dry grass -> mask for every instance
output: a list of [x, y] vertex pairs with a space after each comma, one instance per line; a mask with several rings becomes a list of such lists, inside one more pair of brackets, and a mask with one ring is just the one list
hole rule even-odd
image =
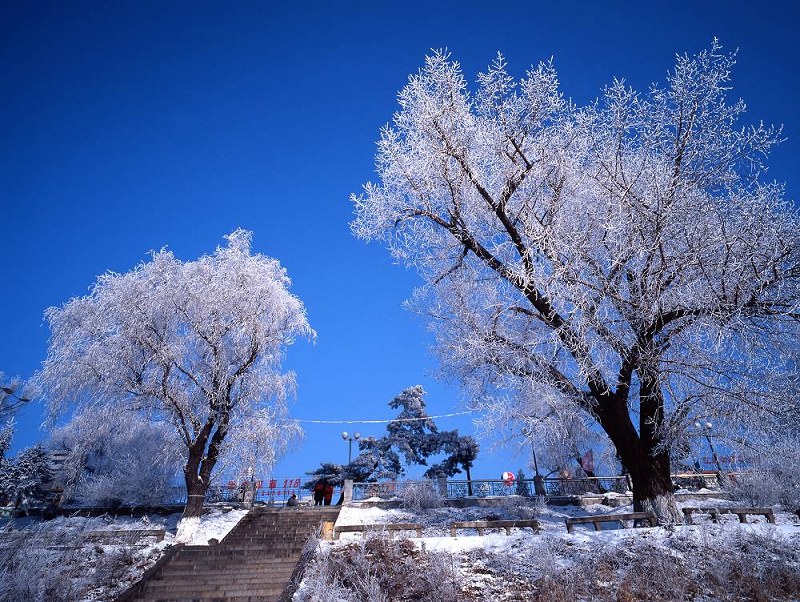
[[670, 602], [678, 600], [717, 601], [795, 601], [800, 599], [800, 553], [796, 541], [790, 541], [774, 529], [723, 528], [703, 527], [701, 533], [687, 532], [652, 540], [635, 536], [604, 547], [583, 548], [564, 536], [545, 535], [527, 540], [519, 553], [491, 553], [481, 549], [456, 555], [429, 552], [406, 539], [391, 540], [374, 533], [361, 542], [325, 548], [311, 566], [302, 593], [295, 602], [381, 602], [413, 600], [443, 602], [522, 600], [538, 602], [632, 602], [637, 601]]

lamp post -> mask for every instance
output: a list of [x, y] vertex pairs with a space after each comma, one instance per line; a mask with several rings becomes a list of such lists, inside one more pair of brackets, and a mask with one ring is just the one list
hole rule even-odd
[[351, 462], [352, 454], [352, 442], [361, 438], [361, 434], [357, 431], [352, 434], [352, 436], [346, 431], [341, 433], [342, 440], [349, 442], [348, 460], [348, 464], [352, 463]]
[[523, 429], [523, 436], [530, 441], [532, 457], [533, 459], [535, 473], [533, 481], [534, 481], [534, 494], [538, 496], [542, 496], [546, 495], [546, 490], [544, 482], [544, 478], [539, 471], [537, 458], [532, 433], [532, 429], [526, 425]]
[[711, 440], [710, 433], [713, 427], [712, 423], [708, 422], [704, 424], [697, 422], [695, 424], [696, 428], [701, 429], [707, 441], [712, 454], [712, 458], [719, 472], [721, 473], [722, 469], [718, 458], [714, 448]]

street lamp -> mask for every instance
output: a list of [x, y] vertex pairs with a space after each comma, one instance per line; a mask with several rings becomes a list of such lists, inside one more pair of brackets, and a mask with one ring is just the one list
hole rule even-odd
[[712, 458], [719, 472], [721, 473], [722, 469], [718, 458], [713, 446], [711, 438], [710, 433], [713, 427], [712, 423], [708, 422], [702, 425], [700, 422], [696, 422], [695, 427], [699, 429], [704, 429], [703, 433], [707, 441], [710, 448], [712, 454]]
[[354, 432], [352, 436], [346, 431], [341, 433], [342, 440], [349, 442], [348, 463], [349, 464], [351, 463], [352, 451], [352, 442], [361, 438], [361, 435], [358, 431]]
[[535, 495], [540, 496], [546, 495], [546, 489], [544, 483], [544, 477], [539, 473], [538, 463], [533, 440], [533, 432], [531, 428], [525, 425], [522, 432], [524, 437], [530, 441], [535, 473], [534, 479], [534, 491]]

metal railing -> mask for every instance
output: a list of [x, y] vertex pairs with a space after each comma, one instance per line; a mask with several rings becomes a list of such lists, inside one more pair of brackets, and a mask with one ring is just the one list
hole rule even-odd
[[[353, 483], [353, 501], [363, 501], [371, 498], [388, 499], [402, 497], [404, 490], [410, 486], [424, 484], [437, 488], [446, 498], [455, 499], [473, 497], [481, 498], [520, 495], [533, 496], [537, 494], [534, 480], [514, 481], [476, 479], [471, 481], [461, 480], [448, 480], [444, 490], [444, 483], [433, 481], [392, 481], [373, 483]], [[615, 492], [622, 493], [628, 491], [629, 487], [626, 477], [595, 477], [579, 479], [553, 478], [542, 479], [545, 493], [551, 496]]]
[[[447, 482], [447, 497], [456, 499], [470, 497], [470, 485], [472, 492], [471, 496], [483, 498], [483, 497], [508, 496], [518, 493], [517, 487], [519, 483], [515, 482], [508, 484], [504, 481], [500, 480], [473, 480], [469, 481], [454, 480]], [[530, 486], [530, 495], [533, 495], [533, 484], [531, 481]], [[528, 483], [524, 481], [523, 485], [527, 488]]]
[[550, 478], [544, 479], [546, 494], [551, 496], [568, 495], [598, 494], [614, 492], [617, 493], [624, 493], [630, 490], [630, 486], [626, 477], [622, 476], [615, 476], [613, 477], [558, 478]]
[[[229, 485], [211, 485], [205, 493], [205, 501], [209, 503], [243, 503], [250, 500], [248, 487], [238, 484], [233, 486]], [[254, 487], [255, 491], [253, 498], [255, 502], [269, 504], [283, 504], [293, 493], [301, 497], [302, 493], [299, 487], [271, 487], [267, 486]], [[170, 498], [170, 504], [185, 504], [187, 500], [186, 487], [175, 487]]]
[[[545, 494], [551, 496], [592, 494], [614, 492], [623, 493], [628, 490], [629, 486], [625, 477], [593, 477], [572, 479], [564, 478], [546, 478], [542, 479]], [[499, 480], [448, 481], [447, 494], [448, 498], [461, 498], [470, 496], [469, 491], [471, 483], [472, 496], [479, 497], [505, 496], [519, 494], [529, 496], [537, 495], [535, 479], [527, 479], [523, 481], [514, 481], [510, 483]]]
[[404, 491], [410, 487], [415, 486], [426, 486], [437, 487], [436, 481], [425, 480], [423, 481], [399, 481], [369, 482], [353, 483], [353, 501], [362, 501], [374, 498], [379, 498], [384, 500], [402, 496]]
[[[510, 482], [499, 480], [474, 479], [470, 481], [461, 480], [442, 480], [363, 482], [353, 484], [353, 501], [363, 501], [373, 498], [385, 500], [402, 497], [405, 490], [413, 486], [433, 486], [444, 497], [455, 499], [471, 497], [483, 498], [508, 496], [520, 494], [530, 496], [538, 495], [534, 479]], [[564, 478], [542, 478], [541, 482], [546, 496], [563, 496], [630, 492], [630, 484], [625, 476]], [[676, 488], [695, 489], [703, 488], [714, 489], [720, 487], [716, 473], [689, 473], [672, 475]], [[241, 486], [220, 485], [208, 487], [206, 502], [219, 502], [240, 503], [245, 501], [245, 490]], [[299, 488], [289, 487], [266, 487], [255, 489], [255, 501], [268, 504], [282, 504], [293, 493], [301, 494]], [[172, 503], [181, 504], [186, 502], [185, 488], [176, 488]]]
[[[473, 497], [481, 498], [520, 495], [533, 496], [537, 494], [534, 480], [514, 481], [476, 479], [471, 481], [461, 480], [447, 480], [446, 491], [435, 481], [391, 481], [375, 483], [353, 483], [353, 501], [363, 501], [371, 498], [388, 499], [402, 497], [404, 489], [410, 486], [425, 483], [440, 490], [447, 498], [454, 499]], [[542, 479], [545, 494], [550, 496], [569, 495], [598, 494], [611, 492], [622, 493], [629, 491], [629, 485], [625, 476], [616, 477], [566, 478], [548, 478]]]

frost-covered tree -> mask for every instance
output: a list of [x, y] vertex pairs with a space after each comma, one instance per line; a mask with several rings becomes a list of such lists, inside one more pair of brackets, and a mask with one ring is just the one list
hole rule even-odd
[[4, 373], [0, 371], [0, 422], [5, 422], [13, 416], [19, 408], [31, 400], [32, 392], [29, 387], [18, 377], [9, 378]]
[[339, 487], [343, 486], [345, 480], [352, 480], [355, 482], [364, 482], [370, 480], [374, 480], [374, 471], [375, 465], [368, 466], [363, 463], [358, 463], [354, 462], [344, 465], [327, 462], [322, 462], [318, 468], [304, 473], [311, 478], [301, 486], [307, 490], [313, 490], [317, 482], [323, 480], [329, 483], [335, 487]]
[[52, 481], [52, 476], [49, 466], [49, 458], [45, 449], [41, 446], [37, 445], [21, 452], [15, 457], [0, 464], [0, 498], [5, 498], [16, 509], [23, 507], [29, 502], [44, 502], [48, 496], [47, 485]]
[[30, 387], [17, 377], [10, 378], [0, 371], [0, 466], [10, 447], [13, 434], [13, 419], [16, 412], [25, 404], [31, 400], [33, 392]]
[[397, 475], [404, 474], [403, 461], [408, 464], [427, 465], [427, 458], [437, 452], [437, 445], [432, 435], [438, 434], [438, 429], [433, 420], [428, 416], [424, 399], [425, 391], [419, 384], [403, 391], [389, 402], [389, 408], [400, 411], [395, 420], [387, 424], [386, 433], [383, 437], [362, 439], [359, 443], [359, 450], [373, 455], [377, 453], [384, 470]]
[[4, 461], [6, 454], [10, 448], [12, 437], [12, 431], [11, 424], [9, 424], [0, 430], [0, 468]]
[[320, 480], [324, 480], [334, 486], [342, 486], [345, 478], [350, 478], [345, 476], [345, 466], [328, 462], [322, 462], [319, 467], [311, 471], [306, 471], [305, 475], [309, 475], [312, 478], [303, 484], [302, 488], [308, 490], [313, 490], [315, 486]]
[[424, 475], [427, 479], [443, 476], [451, 476], [465, 470], [469, 478], [469, 471], [478, 453], [478, 444], [472, 437], [459, 435], [457, 430], [441, 432], [427, 413], [424, 397], [425, 392], [419, 384], [404, 390], [388, 403], [391, 409], [401, 409], [399, 415], [387, 425], [387, 434], [379, 438], [364, 438], [359, 443], [360, 454], [351, 464], [351, 471], [360, 473], [365, 469], [370, 469], [371, 474], [366, 480], [377, 478], [394, 478], [405, 473], [404, 463], [428, 466], [428, 458], [441, 454], [447, 454], [443, 460], [430, 466]]
[[248, 448], [241, 456], [247, 461], [254, 444], [260, 455], [282, 440], [280, 434], [296, 432], [297, 426], [285, 420], [285, 398], [294, 387], [294, 374], [279, 371], [284, 348], [299, 336], [313, 336], [301, 301], [289, 292], [289, 276], [276, 260], [250, 251], [251, 233], [240, 229], [227, 236], [227, 246], [219, 247], [214, 254], [184, 263], [164, 249], [126, 274], [108, 273], [100, 276], [88, 295], [45, 312], [52, 332], [47, 358], [38, 376], [53, 416], [75, 409], [103, 405], [136, 412], [167, 423], [174, 429], [184, 461], [183, 471], [188, 497], [184, 517], [199, 516], [204, 496], [227, 445], [237, 441]]
[[85, 408], [75, 414], [68, 423], [53, 432], [50, 443], [51, 448], [66, 451], [58, 479], [63, 487], [62, 504], [68, 501], [94, 506], [102, 506], [117, 503], [129, 505], [154, 505], [171, 503], [175, 495], [174, 489], [183, 461], [180, 441], [175, 430], [169, 423], [151, 420], [137, 411], [122, 411], [116, 405]]
[[17, 508], [25, 499], [34, 500], [44, 499], [44, 486], [50, 479], [47, 457], [40, 445], [23, 451], [15, 457], [8, 457], [14, 433], [14, 414], [25, 404], [31, 400], [33, 393], [32, 387], [17, 377], [10, 378], [0, 371], [0, 500], [4, 500]]
[[447, 455], [443, 460], [431, 466], [425, 473], [427, 478], [450, 477], [459, 473], [463, 470], [466, 474], [468, 481], [472, 479], [470, 471], [478, 454], [479, 448], [478, 444], [473, 437], [459, 435], [458, 430], [440, 431], [434, 438], [434, 443], [438, 445], [437, 452]]
[[379, 182], [366, 184], [363, 194], [352, 196], [357, 214], [351, 228], [359, 238], [383, 241], [397, 259], [418, 269], [427, 284], [413, 296], [412, 305], [429, 317], [447, 373], [459, 376], [479, 403], [491, 410], [496, 400], [512, 396], [518, 415], [534, 418], [539, 429], [553, 428], [560, 418], [580, 411], [593, 419], [608, 436], [633, 480], [635, 509], [655, 511], [662, 520], [678, 520], [669, 472], [671, 443], [697, 418], [713, 418], [722, 432], [744, 436], [757, 427], [772, 427], [797, 397], [789, 385], [789, 358], [797, 354], [799, 257], [797, 209], [783, 198], [782, 185], [763, 181], [764, 163], [781, 132], [761, 124], [741, 125], [744, 102], [727, 100], [735, 56], [723, 53], [716, 41], [697, 56], [679, 56], [664, 86], [654, 85], [643, 95], [614, 80], [598, 101], [581, 108], [563, 99], [552, 63], [542, 63], [516, 81], [501, 55], [470, 89], [458, 64], [441, 51], [432, 55], [399, 94], [400, 109], [381, 133], [376, 160]]

